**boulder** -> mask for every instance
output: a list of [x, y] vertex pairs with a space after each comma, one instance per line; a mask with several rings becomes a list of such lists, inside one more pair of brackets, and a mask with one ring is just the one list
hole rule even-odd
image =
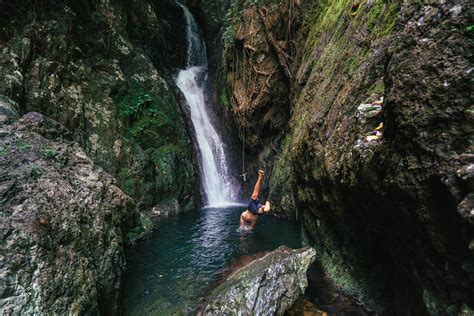
[[309, 266], [315, 261], [316, 251], [310, 247], [293, 250], [283, 246], [255, 260], [231, 273], [217, 288], [213, 290], [209, 297], [203, 313], [205, 315], [282, 315], [296, 301], [300, 294], [303, 294], [307, 286], [307, 279], [306, 272]]
[[125, 264], [123, 249], [123, 230], [133, 224], [137, 216], [133, 200], [117, 187], [113, 178], [96, 166], [77, 143], [64, 141], [55, 128], [63, 129], [59, 124], [38, 113], [29, 113], [13, 125], [4, 125], [0, 127], [0, 215], [0, 315], [48, 315], [115, 314], [119, 311], [118, 304], [121, 277]]
[[0, 94], [0, 125], [7, 124], [16, 121], [18, 118], [18, 107], [16, 103], [16, 102], [5, 96]]

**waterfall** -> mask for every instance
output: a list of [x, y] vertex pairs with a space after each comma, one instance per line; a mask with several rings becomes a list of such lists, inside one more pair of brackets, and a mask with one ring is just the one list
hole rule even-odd
[[186, 69], [179, 72], [176, 82], [177, 85], [184, 95], [189, 109], [190, 118], [193, 126], [200, 154], [200, 164], [201, 180], [207, 206], [215, 206], [235, 203], [238, 197], [236, 182], [235, 178], [231, 176], [228, 167], [224, 145], [214, 125], [209, 116], [210, 110], [205, 101], [205, 81], [207, 77], [207, 61], [205, 45], [199, 28], [192, 14], [186, 6], [178, 2], [182, 8], [186, 19], [187, 53], [187, 64]]

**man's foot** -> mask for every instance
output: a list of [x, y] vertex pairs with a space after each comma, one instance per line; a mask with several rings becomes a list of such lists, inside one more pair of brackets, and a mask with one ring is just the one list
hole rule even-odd
[[270, 203], [268, 200], [265, 204], [264, 208], [264, 212], [266, 212], [270, 211], [271, 207], [270, 208]]
[[263, 170], [259, 169], [258, 172], [260, 176], [264, 176], [264, 174], [265, 174]]

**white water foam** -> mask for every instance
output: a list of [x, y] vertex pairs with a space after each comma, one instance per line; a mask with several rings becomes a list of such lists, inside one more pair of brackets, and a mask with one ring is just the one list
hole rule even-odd
[[219, 205], [228, 205], [236, 202], [238, 194], [238, 187], [234, 184], [238, 182], [230, 173], [227, 162], [225, 147], [208, 113], [209, 109], [205, 101], [204, 83], [207, 76], [207, 66], [205, 45], [196, 22], [186, 6], [178, 3], [183, 9], [184, 14], [186, 18], [186, 26], [188, 50], [187, 68], [179, 72], [176, 82], [177, 85], [184, 95], [186, 99], [200, 154], [200, 167], [202, 184], [205, 195], [205, 201], [208, 207], [213, 207]]

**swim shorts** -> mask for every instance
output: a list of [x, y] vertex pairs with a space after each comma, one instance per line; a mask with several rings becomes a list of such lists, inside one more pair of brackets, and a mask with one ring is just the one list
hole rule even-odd
[[264, 215], [259, 213], [258, 214], [258, 210], [264, 205], [258, 202], [258, 198], [257, 200], [253, 200], [251, 199], [248, 205], [248, 209], [252, 214], [257, 215]]

